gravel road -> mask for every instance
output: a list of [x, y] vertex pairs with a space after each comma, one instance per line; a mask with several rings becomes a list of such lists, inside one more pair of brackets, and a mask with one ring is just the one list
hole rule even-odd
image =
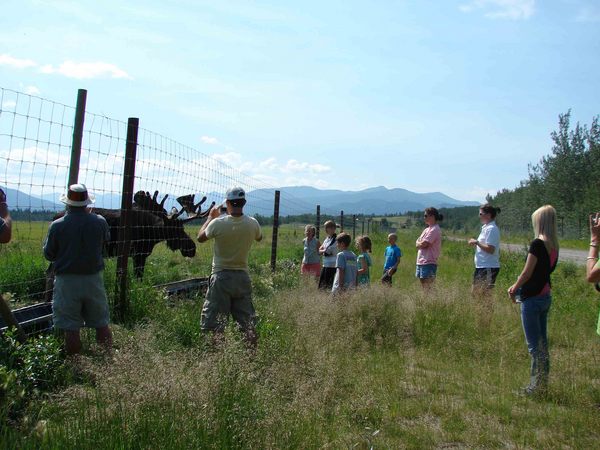
[[[559, 261], [568, 261], [573, 262], [579, 265], [585, 265], [586, 259], [588, 253], [584, 250], [578, 250], [572, 249], [560, 248]], [[501, 251], [520, 252], [525, 253], [526, 249], [523, 244], [519, 244], [501, 243]], [[448, 237], [449, 240], [458, 241], [462, 241], [466, 242], [466, 240], [464, 239], [452, 237]]]
[[[585, 265], [586, 262], [587, 252], [583, 250], [568, 249], [564, 248], [560, 248], [559, 255], [559, 261], [568, 261], [573, 262], [580, 265]], [[513, 252], [524, 252], [525, 250], [524, 246], [519, 244], [515, 244], [501, 243], [501, 250]]]

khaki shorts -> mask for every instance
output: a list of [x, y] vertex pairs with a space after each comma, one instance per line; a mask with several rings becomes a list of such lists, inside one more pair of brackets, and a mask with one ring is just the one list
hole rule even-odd
[[95, 274], [89, 275], [63, 274], [55, 277], [53, 296], [53, 321], [55, 327], [64, 330], [75, 331], [83, 327], [100, 328], [109, 325], [109, 308], [103, 281], [103, 272], [101, 271]]
[[226, 327], [230, 313], [242, 330], [254, 328], [255, 320], [255, 311], [251, 297], [252, 291], [250, 278], [247, 272], [240, 270], [225, 270], [212, 274], [209, 281], [209, 286], [201, 317], [201, 329], [205, 331], [221, 331]]

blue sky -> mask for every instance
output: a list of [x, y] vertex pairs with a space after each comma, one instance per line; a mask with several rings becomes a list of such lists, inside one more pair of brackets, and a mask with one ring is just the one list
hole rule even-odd
[[353, 190], [381, 185], [423, 192], [440, 191], [463, 200], [483, 200], [485, 193], [516, 185], [527, 176], [527, 163], [536, 162], [551, 150], [550, 132], [556, 128], [558, 115], [572, 108], [573, 120], [588, 124], [599, 111], [600, 35], [600, 3], [595, 0], [553, 0], [335, 1], [198, 1], [158, 2], [5, 0], [0, 29], [0, 87], [25, 91], [67, 104], [74, 104], [78, 87], [88, 89], [88, 110], [122, 120], [132, 116], [139, 117], [142, 126], [210, 154], [273, 186], [302, 185]]

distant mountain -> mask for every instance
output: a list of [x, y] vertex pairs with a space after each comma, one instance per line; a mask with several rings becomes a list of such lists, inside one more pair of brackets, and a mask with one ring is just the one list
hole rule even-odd
[[63, 209], [64, 205], [58, 201], [58, 194], [50, 200], [46, 198], [42, 198], [32, 195], [30, 195], [18, 190], [2, 187], [7, 196], [7, 202], [10, 209], [31, 210], [44, 210], [57, 211]]
[[[477, 202], [456, 200], [440, 192], [426, 193], [416, 193], [400, 188], [390, 189], [380, 186], [357, 191], [323, 190], [307, 186], [281, 187], [280, 215], [284, 216], [315, 212], [316, 205], [320, 205], [322, 214], [337, 215], [342, 210], [347, 214], [391, 214], [424, 209], [431, 206], [435, 208], [479, 205]], [[61, 193], [50, 193], [37, 197], [12, 189], [5, 189], [10, 208], [17, 209], [44, 210], [61, 210], [65, 206], [57, 200]], [[248, 203], [246, 210], [248, 214], [259, 214], [270, 217], [273, 213], [274, 189], [258, 189], [247, 193]], [[109, 194], [96, 194], [95, 206], [101, 208], [118, 209], [121, 204], [121, 195]], [[225, 194], [212, 192], [205, 194], [208, 198], [202, 207], [203, 211], [212, 201], [221, 202]], [[174, 206], [179, 207], [175, 195], [169, 194], [165, 207], [168, 211]], [[195, 201], [199, 201], [201, 197], [197, 193]], [[161, 193], [159, 200], [164, 197]]]
[[[314, 212], [317, 204], [321, 206], [321, 213], [338, 215], [341, 210], [348, 214], [391, 214], [424, 209], [430, 206], [438, 208], [445, 207], [472, 206], [480, 205], [478, 202], [457, 200], [439, 192], [425, 193], [417, 193], [401, 188], [388, 189], [382, 186], [370, 188], [358, 191], [324, 190], [308, 186], [281, 187], [280, 215], [291, 215]], [[260, 189], [248, 193], [249, 203], [247, 207], [249, 213], [257, 213], [265, 215], [272, 215], [273, 205], [274, 189]]]

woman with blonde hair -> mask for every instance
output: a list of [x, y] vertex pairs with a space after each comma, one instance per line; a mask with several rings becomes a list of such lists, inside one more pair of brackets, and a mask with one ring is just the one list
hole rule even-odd
[[530, 383], [522, 390], [525, 395], [544, 394], [547, 389], [549, 370], [550, 369], [547, 333], [547, 319], [551, 304], [551, 285], [550, 276], [557, 264], [559, 249], [557, 234], [556, 211], [551, 205], [545, 205], [536, 210], [532, 215], [532, 221], [535, 238], [530, 245], [525, 265], [516, 282], [508, 289], [508, 293], [513, 302], [521, 304], [521, 319], [528, 348], [531, 358]]

